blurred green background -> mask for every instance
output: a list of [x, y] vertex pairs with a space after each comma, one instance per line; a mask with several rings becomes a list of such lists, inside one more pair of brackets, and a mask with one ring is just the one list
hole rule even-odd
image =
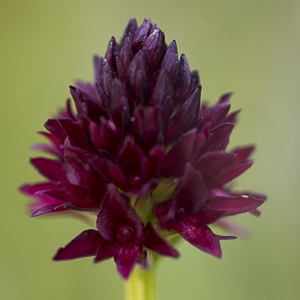
[[93, 80], [92, 56], [95, 52], [104, 56], [110, 36], [120, 37], [129, 18], [136, 17], [139, 24], [148, 16], [165, 32], [168, 43], [176, 38], [180, 53], [186, 53], [191, 69], [199, 69], [203, 88], [202, 98], [214, 103], [223, 92], [234, 91], [232, 109], [242, 108], [239, 124], [234, 130], [231, 140], [231, 147], [240, 144], [257, 143], [257, 150], [254, 155], [255, 165], [237, 181], [237, 189], [246, 189], [267, 194], [269, 199], [261, 209], [262, 215], [258, 218], [248, 214], [233, 218], [251, 229], [251, 236], [248, 240], [222, 241], [223, 259], [219, 260], [201, 252], [187, 243], [182, 243], [179, 247], [182, 255], [179, 260], [165, 259], [158, 268], [158, 289], [161, 300], [197, 299], [300, 299], [300, 247], [299, 188], [300, 70], [300, 1], [296, 0], [229, 0], [191, 1], [93, 0], [82, 1], [2, 0], [0, 13], [1, 53], [0, 59], [1, 109], [1, 212], [0, 297], [5, 300], [68, 299], [110, 300], [123, 298], [123, 283], [116, 271], [112, 260], [94, 265], [91, 258], [62, 262], [52, 262], [51, 258], [58, 248], [64, 245], [88, 226], [74, 219], [40, 217], [31, 219], [26, 210], [28, 199], [16, 191], [21, 183], [38, 181], [40, 177], [28, 163], [28, 158], [39, 154], [30, 150], [30, 145], [42, 140], [35, 132], [43, 129], [44, 122], [62, 106], [69, 95], [68, 86], [78, 78]]

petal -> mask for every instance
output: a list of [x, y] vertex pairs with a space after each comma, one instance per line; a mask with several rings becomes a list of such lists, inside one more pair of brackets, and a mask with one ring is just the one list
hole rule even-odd
[[195, 126], [198, 120], [198, 116], [200, 103], [201, 85], [195, 87], [193, 91], [191, 91], [190, 95], [186, 101], [182, 105], [175, 114], [170, 121], [167, 134], [168, 142], [171, 143], [175, 142], [179, 137], [187, 131]]
[[98, 82], [99, 82], [100, 71], [101, 65], [103, 63], [100, 61], [104, 59], [103, 58], [98, 56], [99, 55], [94, 55], [93, 61], [94, 65], [94, 71], [95, 81]]
[[207, 225], [213, 223], [214, 223], [221, 218], [222, 218], [225, 213], [224, 211], [220, 210], [213, 210], [206, 207], [203, 207], [199, 213], [192, 215], [188, 215], [184, 214], [181, 216], [180, 216], [178, 220], [181, 222], [185, 222], [194, 223], [200, 225]]
[[72, 195], [72, 194], [65, 190], [42, 190], [37, 192], [36, 191], [35, 195], [40, 196], [49, 197], [60, 200], [64, 202], [81, 202], [83, 201]]
[[[113, 81], [113, 77], [110, 66], [109, 65], [106, 58], [105, 60], [102, 60], [102, 65], [100, 69], [100, 80], [99, 85], [104, 93], [105, 97], [109, 97], [109, 96], [111, 85]], [[102, 102], [105, 102], [105, 99], [102, 99], [101, 95], [99, 93], [100, 99], [101, 97]], [[99, 92], [99, 89], [98, 91]]]
[[186, 58], [184, 54], [182, 54], [180, 59], [178, 75], [175, 85], [175, 97], [174, 102], [175, 106], [181, 105], [185, 100], [190, 90], [192, 82], [192, 80], [188, 63]]
[[[170, 44], [167, 50], [162, 63], [160, 67], [160, 72], [162, 72], [164, 68], [169, 72], [171, 81], [174, 84], [178, 74], [179, 63], [178, 62], [178, 54], [176, 42], [174, 39]], [[158, 77], [159, 79], [159, 74]]]
[[133, 268], [135, 263], [137, 262], [139, 258], [142, 253], [142, 245], [140, 244], [128, 244], [120, 247], [117, 253], [114, 258], [117, 265], [117, 266], [118, 271], [124, 279], [128, 279], [129, 276]]
[[194, 89], [198, 84], [199, 86], [200, 82], [199, 74], [198, 70], [193, 70], [191, 73], [192, 84], [191, 85], [191, 89]]
[[247, 163], [242, 163], [233, 167], [227, 174], [227, 175], [217, 184], [221, 186], [229, 182], [237, 177], [243, 173], [252, 166], [253, 162], [245, 162]]
[[[85, 174], [85, 170], [84, 165], [82, 161], [77, 154], [69, 150], [65, 149], [65, 152], [64, 157], [66, 162], [65, 167], [66, 171], [66, 175], [70, 184], [80, 185], [84, 184]], [[70, 144], [68, 142], [66, 138], [66, 145]]]
[[133, 33], [132, 42], [132, 48], [134, 53], [136, 53], [140, 50], [141, 50], [147, 38], [153, 31], [153, 25], [150, 19], [146, 18], [141, 26]]
[[[56, 138], [53, 134], [47, 132], [39, 131], [38, 134], [40, 134], [48, 139], [58, 150], [59, 152], [60, 148], [60, 142], [59, 144]], [[63, 142], [66, 136], [64, 132], [64, 135]]]
[[117, 74], [116, 59], [116, 58], [119, 54], [120, 48], [118, 43], [116, 42], [115, 37], [112, 36], [108, 46], [107, 51], [105, 57], [107, 59], [108, 63], [115, 74]]
[[209, 135], [205, 144], [202, 150], [202, 153], [212, 151], [218, 150], [222, 150], [225, 148], [224, 145], [228, 140], [228, 138], [230, 135], [234, 127], [234, 124], [228, 123], [223, 123], [213, 128], [209, 131]]
[[235, 164], [236, 154], [230, 153], [226, 153], [222, 151], [215, 151], [213, 152], [209, 152], [203, 155], [194, 163], [194, 167], [201, 172], [205, 185], [211, 186], [217, 183], [225, 177]]
[[219, 102], [220, 103], [228, 102], [230, 99], [233, 93], [231, 92], [226, 93], [224, 94], [220, 97]]
[[114, 122], [120, 133], [123, 135], [127, 132], [128, 132], [130, 125], [130, 114], [128, 98], [127, 93], [125, 87], [119, 80], [115, 79], [112, 85], [111, 94], [111, 110]]
[[87, 150], [91, 149], [90, 148], [87, 142], [86, 136], [81, 125], [78, 123], [71, 121], [73, 120], [67, 119], [59, 119], [58, 121], [68, 137], [76, 144], [81, 148]]
[[112, 257], [119, 251], [120, 245], [117, 243], [112, 242], [105, 240], [99, 245], [99, 246], [97, 250], [96, 256], [94, 260], [95, 263], [100, 262], [104, 260], [108, 259]]
[[157, 232], [155, 231], [151, 222], [148, 222], [146, 226], [147, 231], [149, 235], [147, 239], [144, 243], [145, 246], [151, 250], [156, 252], [164, 256], [170, 256], [175, 258], [179, 257], [179, 252], [166, 242], [163, 238], [159, 236]]
[[203, 128], [203, 126], [207, 123], [209, 123], [214, 127], [220, 124], [220, 122], [224, 122], [226, 116], [230, 108], [230, 104], [229, 102], [226, 102], [222, 103], [218, 103], [213, 106], [201, 111], [200, 113], [200, 117], [203, 117], [203, 121], [199, 127], [199, 129]]
[[89, 95], [85, 92], [79, 88], [74, 87], [70, 85], [70, 91], [75, 103], [78, 114], [83, 114], [90, 118], [92, 120], [97, 122], [99, 120], [99, 116], [101, 116], [105, 114], [105, 113], [99, 104]]
[[219, 240], [211, 230], [208, 226], [181, 222], [180, 224], [182, 227], [180, 231], [179, 232], [181, 236], [191, 244], [199, 249], [212, 255], [218, 258], [221, 258], [222, 254]]
[[90, 256], [94, 256], [100, 243], [104, 240], [101, 236], [98, 231], [94, 230], [85, 230], [76, 237], [69, 243], [65, 247], [58, 250], [56, 254], [53, 258], [53, 260], [67, 260], [85, 257]]
[[34, 166], [42, 175], [55, 182], [67, 182], [65, 167], [63, 162], [46, 158], [38, 157], [39, 158], [34, 158], [30, 159], [30, 161]]
[[165, 157], [163, 165], [163, 175], [167, 178], [176, 174], [176, 177], [183, 175], [184, 171], [184, 166], [188, 161], [193, 151], [195, 141], [197, 133], [197, 129], [193, 129], [188, 132], [182, 135], [167, 154]]
[[166, 147], [165, 146], [155, 145], [150, 150], [148, 154], [150, 159], [151, 164], [156, 173], [155, 174], [157, 177], [160, 176], [160, 173], [162, 169], [164, 156], [165, 156]]
[[95, 122], [90, 122], [89, 127], [90, 136], [94, 146], [98, 151], [105, 150], [106, 150], [110, 153], [115, 157], [121, 146], [120, 135], [118, 135], [113, 131], [109, 125], [109, 123], [103, 118], [102, 117], [99, 124], [93, 123]]
[[231, 152], [237, 154], [237, 156], [236, 165], [241, 164], [247, 162], [250, 156], [253, 152], [255, 150], [255, 146], [253, 145], [250, 146], [234, 148]]
[[[132, 144], [132, 143], [129, 138], [124, 143], [124, 145], [121, 149], [118, 155], [118, 158], [119, 164], [122, 169], [132, 185], [135, 186], [134, 182], [134, 178], [140, 178], [141, 181], [142, 179], [141, 161], [145, 158], [146, 158], [145, 153], [141, 150], [137, 144]], [[141, 186], [139, 185], [135, 187], [139, 188]]]
[[44, 125], [44, 126], [48, 131], [52, 133], [59, 142], [61, 144], [63, 144], [65, 139], [67, 135], [66, 134], [59, 123], [57, 119], [48, 119]]
[[128, 229], [133, 231], [137, 240], [142, 235], [143, 229], [143, 225], [139, 217], [131, 206], [128, 199], [120, 195], [115, 185], [110, 183], [107, 188], [107, 192], [103, 199], [99, 214], [97, 218], [96, 224], [100, 234], [107, 240], [113, 242], [117, 240], [118, 236], [118, 230]]
[[129, 36], [126, 36], [124, 40], [124, 42], [120, 51], [120, 60], [125, 71], [126, 72], [127, 72], [132, 61], [133, 57], [132, 49], [132, 45], [131, 40]]
[[254, 198], [254, 197], [246, 195], [243, 195], [235, 197], [228, 197], [212, 196], [213, 195], [209, 196], [205, 205], [208, 208], [214, 210], [220, 210], [224, 211], [226, 216], [229, 216], [247, 212], [257, 208], [258, 207], [265, 202], [263, 201], [265, 200], [259, 200]]
[[61, 204], [61, 203], [57, 204], [54, 204], [48, 205], [41, 207], [33, 212], [31, 215], [33, 217], [39, 216], [48, 213], [57, 212], [59, 211], [66, 210], [66, 208], [64, 206], [65, 203]]
[[149, 104], [149, 100], [150, 88], [152, 84], [152, 76], [153, 76], [150, 64], [147, 55], [146, 50], [141, 50], [136, 54], [131, 63], [128, 72], [128, 77], [130, 86], [132, 90], [132, 98], [134, 103], [139, 104], [145, 105], [145, 106]]
[[60, 189], [60, 186], [49, 182], [42, 182], [44, 183], [29, 184], [25, 184], [23, 185], [19, 188], [21, 192], [22, 192], [29, 195], [34, 196], [36, 192], [43, 190], [53, 190]]
[[134, 33], [137, 29], [138, 28], [136, 19], [134, 18], [130, 19], [129, 19], [128, 23], [125, 29], [122, 37], [121, 40], [120, 44], [122, 45], [126, 36], [131, 35], [135, 34]]
[[164, 144], [164, 139], [167, 127], [167, 123], [164, 114], [160, 108], [158, 107], [149, 107], [146, 113], [145, 112], [144, 123], [143, 149], [147, 152], [150, 149], [155, 145], [157, 144], [162, 145]]
[[207, 190], [205, 186], [200, 172], [194, 169], [190, 163], [187, 162], [184, 175], [182, 180], [178, 187], [176, 188], [174, 197], [173, 198], [173, 203], [175, 211], [182, 208], [184, 209], [185, 214], [195, 214], [199, 212], [205, 204], [207, 197]]
[[249, 236], [249, 231], [247, 228], [233, 222], [224, 218], [221, 219], [214, 223], [214, 225], [218, 226], [229, 232], [242, 237], [244, 238], [248, 238]]
[[156, 105], [161, 107], [164, 112], [166, 119], [170, 119], [169, 118], [172, 113], [173, 107], [174, 92], [173, 85], [172, 85], [169, 73], [166, 69], [163, 69], [160, 73], [157, 81], [150, 101], [150, 105], [156, 106]]
[[165, 55], [166, 50], [165, 43], [165, 36], [163, 31], [161, 30], [156, 29], [151, 35], [150, 34], [144, 44], [143, 48], [147, 50], [152, 67], [155, 69], [159, 66], [163, 59]]

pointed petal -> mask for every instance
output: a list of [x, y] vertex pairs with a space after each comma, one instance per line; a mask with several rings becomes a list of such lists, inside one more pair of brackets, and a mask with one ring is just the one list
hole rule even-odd
[[78, 114], [83, 114], [90, 118], [92, 120], [96, 122], [98, 121], [100, 116], [104, 115], [105, 113], [99, 104], [95, 102], [95, 100], [89, 95], [81, 89], [76, 87], [70, 86], [70, 91], [75, 103]]
[[155, 145], [150, 150], [148, 154], [152, 165], [154, 170], [155, 170], [155, 174], [158, 178], [159, 177], [162, 169], [163, 161], [165, 154], [166, 148], [165, 146]]
[[205, 152], [220, 150], [224, 150], [225, 147], [223, 147], [224, 143], [228, 142], [228, 138], [230, 135], [234, 127], [234, 124], [228, 123], [224, 123], [215, 127], [209, 131], [209, 135], [205, 144], [202, 150], [203, 154]]
[[145, 152], [148, 152], [151, 148], [157, 144], [159, 145], [163, 145], [164, 143], [165, 135], [167, 127], [167, 122], [162, 111], [159, 107], [149, 107], [146, 113], [145, 114], [144, 121], [144, 125], [143, 148]]
[[62, 188], [58, 185], [48, 182], [41, 182], [43, 183], [30, 184], [26, 184], [22, 185], [19, 189], [20, 191], [31, 196], [34, 196], [36, 192], [40, 191], [41, 190], [53, 190]]
[[138, 28], [136, 19], [134, 18], [130, 19], [129, 19], [128, 23], [125, 29], [122, 37], [120, 43], [120, 45], [122, 45], [126, 36], [131, 35], [135, 34], [134, 33], [137, 29]]
[[160, 74], [157, 81], [150, 101], [150, 105], [154, 106], [156, 105], [161, 107], [165, 114], [167, 121], [172, 113], [173, 107], [174, 92], [173, 85], [172, 85], [169, 73], [166, 69], [163, 69], [160, 73]]
[[67, 135], [66, 134], [59, 123], [57, 119], [48, 119], [44, 125], [45, 128], [54, 135], [57, 140], [58, 140], [59, 144], [63, 144], [65, 139]]
[[64, 153], [65, 163], [66, 161], [65, 167], [66, 171], [65, 171], [67, 179], [68, 179], [69, 183], [77, 185], [81, 185], [84, 184], [84, 179], [85, 171], [83, 162], [77, 154], [69, 150], [65, 149], [65, 155]]
[[76, 237], [69, 243], [63, 248], [59, 249], [53, 258], [53, 260], [68, 260], [73, 259], [90, 256], [94, 256], [100, 243], [104, 240], [101, 236], [98, 231], [94, 230], [85, 230]]
[[98, 56], [99, 55], [94, 55], [93, 61], [94, 65], [94, 77], [96, 82], [99, 82], [100, 74], [101, 64], [102, 64], [101, 60], [103, 60], [103, 58]]
[[230, 104], [231, 105], [229, 102], [225, 102], [223, 103], [218, 103], [213, 106], [206, 109], [200, 112], [200, 117], [203, 117], [203, 121], [199, 127], [199, 129], [203, 127], [206, 123], [212, 123], [210, 124], [214, 127], [220, 124], [220, 122], [224, 122], [226, 116], [230, 108]]
[[199, 249], [212, 255], [218, 258], [221, 258], [222, 254], [219, 240], [214, 234], [208, 226], [188, 223], [183, 223], [179, 224], [183, 227], [182, 228], [180, 232], [179, 232], [181, 236], [191, 244]]
[[48, 213], [56, 212], [60, 211], [65, 210], [67, 209], [63, 206], [65, 205], [60, 203], [58, 204], [54, 204], [48, 205], [41, 207], [33, 212], [31, 215], [33, 217], [39, 216]]
[[[132, 144], [130, 140], [128, 139], [127, 139], [124, 144], [126, 144], [121, 149], [118, 155], [118, 158], [119, 164], [122, 169], [132, 185], [133, 186], [137, 188], [141, 186], [143, 180], [145, 180], [150, 179], [145, 176], [144, 177], [146, 178], [142, 178], [143, 176], [142, 167], [141, 163], [143, 159], [147, 161], [147, 159], [144, 152], [139, 148], [137, 144]], [[134, 183], [135, 179], [133, 178], [139, 178], [140, 183], [139, 185]]]
[[243, 173], [252, 166], [253, 162], [245, 162], [247, 163], [242, 163], [235, 166], [228, 172], [228, 174], [217, 184], [221, 186], [229, 182], [237, 177]]
[[236, 154], [230, 153], [226, 153], [222, 151], [216, 151], [212, 152], [209, 152], [203, 155], [195, 162], [194, 167], [201, 172], [204, 181], [207, 186], [211, 186], [217, 183], [225, 177], [227, 173], [231, 170], [235, 163]]
[[86, 150], [90, 150], [90, 148], [87, 142], [87, 139], [85, 133], [79, 123], [76, 123], [69, 119], [59, 119], [58, 121], [68, 137], [77, 145], [81, 148]]
[[191, 73], [191, 81], [192, 79], [191, 89], [194, 89], [198, 84], [199, 86], [200, 82], [199, 74], [198, 70], [193, 70]]
[[66, 172], [65, 168], [64, 163], [58, 160], [54, 160], [46, 158], [39, 157], [37, 158], [31, 158], [30, 161], [34, 166], [42, 175], [55, 182], [67, 182]]
[[124, 279], [128, 279], [129, 276], [133, 268], [135, 263], [137, 262], [139, 258], [142, 253], [142, 245], [140, 244], [129, 244], [121, 246], [114, 258], [115, 258], [115, 263], [116, 261], [118, 271]]
[[226, 197], [214, 196], [210, 196], [209, 195], [206, 203], [205, 206], [206, 207], [213, 210], [220, 210], [224, 211], [226, 216], [229, 216], [247, 212], [257, 208], [258, 207], [265, 202], [263, 201], [265, 200], [259, 200], [254, 198], [254, 197], [246, 195], [243, 195], [235, 197]]
[[255, 150], [255, 146], [254, 145], [250, 145], [250, 146], [243, 147], [239, 147], [234, 149], [231, 151], [230, 152], [237, 154], [237, 156], [236, 165], [241, 164], [247, 162], [250, 156], [253, 152]]
[[129, 36], [126, 36], [124, 40], [124, 42], [120, 51], [120, 60], [125, 71], [126, 72], [128, 72], [128, 70], [133, 58], [132, 48], [132, 44], [131, 40]]
[[[111, 85], [113, 81], [113, 76], [109, 65], [107, 59], [104, 59], [102, 62], [102, 69], [101, 67], [102, 72], [99, 84], [105, 94], [106, 97], [110, 97], [109, 96]], [[100, 93], [99, 95], [102, 101], [105, 101], [105, 99], [102, 99]]]
[[153, 31], [153, 25], [150, 19], [145, 19], [143, 23], [134, 33], [132, 39], [132, 48], [134, 53], [136, 53], [140, 50], [141, 50], [147, 38]]
[[221, 219], [214, 223], [214, 225], [218, 226], [229, 232], [242, 237], [243, 238], [248, 238], [249, 236], [249, 231], [247, 228], [233, 222], [224, 218]]
[[94, 260], [95, 263], [100, 262], [104, 260], [108, 259], [116, 255], [116, 253], [119, 251], [120, 245], [117, 243], [112, 242], [105, 240], [102, 242], [101, 242], [97, 250], [96, 256]]
[[143, 47], [145, 49], [147, 49], [149, 56], [150, 61], [152, 66], [154, 70], [160, 65], [165, 55], [166, 50], [165, 47], [165, 36], [163, 31], [161, 30], [156, 29], [151, 35], [149, 35]]
[[94, 147], [99, 151], [103, 150], [107, 150], [111, 155], [115, 157], [117, 154], [122, 144], [120, 139], [120, 135], [117, 135], [111, 128], [108, 124], [108, 122], [103, 118], [102, 117], [99, 124], [93, 123], [95, 122], [90, 122], [89, 127], [90, 136]]
[[112, 36], [108, 46], [107, 51], [105, 57], [107, 59], [108, 63], [115, 74], [117, 74], [116, 59], [116, 58], [119, 54], [120, 49], [119, 45], [116, 41], [115, 37]]
[[74, 196], [72, 194], [65, 190], [42, 190], [37, 192], [36, 191], [35, 195], [40, 196], [49, 197], [60, 200], [64, 202], [83, 202], [83, 200], [81, 200]]
[[173, 198], [173, 203], [175, 211], [176, 210], [183, 208], [186, 214], [195, 214], [199, 212], [205, 204], [207, 197], [207, 190], [205, 186], [200, 172], [195, 170], [191, 164], [187, 162], [186, 166], [185, 171], [183, 178], [181, 182], [176, 189], [175, 194]]
[[122, 136], [123, 135], [129, 131], [130, 123], [130, 111], [128, 98], [127, 93], [125, 87], [119, 80], [115, 79], [112, 86], [110, 100], [111, 98], [111, 111], [113, 118], [115, 124]]
[[172, 119], [170, 120], [167, 134], [168, 142], [171, 143], [175, 142], [179, 137], [187, 131], [195, 126], [198, 120], [198, 117], [200, 102], [201, 86], [197, 86], [190, 94], [188, 98], [178, 110]]
[[171, 82], [174, 84], [178, 74], [179, 63], [178, 62], [178, 55], [176, 42], [174, 39], [170, 44], [167, 50], [160, 68], [160, 73], [165, 68], [169, 73], [170, 74]]
[[122, 232], [122, 230], [128, 229], [128, 230], [133, 232], [137, 240], [141, 236], [143, 229], [143, 225], [139, 217], [131, 206], [128, 199], [120, 195], [115, 185], [111, 183], [107, 187], [107, 192], [102, 201], [102, 204], [97, 219], [96, 224], [100, 234], [107, 240], [112, 242], [116, 241], [118, 237], [119, 231]]
[[175, 258], [179, 257], [179, 252], [170, 245], [155, 231], [151, 222], [148, 222], [146, 226], [149, 235], [148, 239], [144, 242], [144, 245], [151, 250], [156, 252], [164, 256], [170, 256]]
[[219, 102], [220, 103], [224, 103], [229, 101], [233, 93], [231, 92], [229, 92], [224, 94], [220, 97]]
[[142, 50], [137, 53], [134, 57], [130, 65], [128, 72], [128, 77], [130, 86], [132, 90], [132, 96], [134, 103], [140, 104], [147, 105], [149, 104], [149, 100], [150, 88], [152, 84], [152, 72], [151, 67], [148, 60], [146, 50]]
[[195, 141], [197, 133], [197, 129], [193, 129], [182, 135], [177, 141], [176, 141], [174, 145], [165, 157], [163, 165], [163, 175], [167, 178], [176, 174], [176, 176], [182, 176], [184, 172], [184, 166], [188, 161], [193, 151]]
[[177, 219], [180, 220], [182, 222], [194, 223], [200, 225], [206, 225], [214, 223], [225, 215], [225, 212], [221, 210], [213, 210], [206, 207], [203, 207], [199, 213], [192, 215], [188, 215], [184, 214]]
[[184, 54], [182, 54], [180, 59], [178, 75], [175, 85], [175, 95], [174, 104], [175, 106], [182, 105], [182, 104], [185, 100], [190, 90], [192, 82], [189, 66], [186, 58]]

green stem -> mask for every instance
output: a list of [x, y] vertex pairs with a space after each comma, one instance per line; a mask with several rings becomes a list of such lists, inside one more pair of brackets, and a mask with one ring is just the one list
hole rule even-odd
[[125, 283], [125, 300], [157, 300], [156, 294], [155, 283], [155, 270], [153, 265], [148, 269], [142, 269], [137, 266], [136, 265], [129, 279]]

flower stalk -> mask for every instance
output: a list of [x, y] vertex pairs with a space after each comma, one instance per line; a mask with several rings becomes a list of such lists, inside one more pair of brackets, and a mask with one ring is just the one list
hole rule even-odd
[[157, 300], [156, 294], [155, 275], [155, 267], [152, 265], [151, 267], [146, 269], [135, 266], [135, 267], [129, 278], [125, 283], [125, 300]]

